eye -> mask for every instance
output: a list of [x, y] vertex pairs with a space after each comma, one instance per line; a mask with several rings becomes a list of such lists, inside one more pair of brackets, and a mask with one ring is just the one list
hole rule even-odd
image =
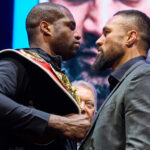
[[106, 37], [112, 30], [108, 27], [104, 27], [103, 30], [103, 35]]
[[75, 25], [71, 24], [70, 27], [70, 28], [72, 31], [75, 30]]
[[105, 37], [106, 37], [109, 32], [110, 31], [104, 31], [103, 33]]
[[86, 102], [85, 104], [87, 107], [91, 109], [94, 108], [94, 104], [91, 102]]
[[74, 22], [70, 22], [68, 25], [69, 27], [72, 31], [75, 30], [76, 26]]
[[105, 32], [103, 33], [106, 38], [107, 34], [107, 33]]

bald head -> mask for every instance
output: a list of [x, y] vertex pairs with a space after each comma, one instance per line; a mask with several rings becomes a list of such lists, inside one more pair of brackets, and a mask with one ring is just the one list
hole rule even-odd
[[126, 18], [124, 18], [125, 20], [124, 26], [128, 31], [130, 30], [134, 30], [138, 31], [139, 34], [141, 39], [140, 38], [141, 43], [140, 46], [147, 51], [149, 50], [150, 46], [150, 18], [145, 14], [144, 13], [137, 10], [122, 10], [124, 11], [120, 11], [115, 14], [114, 15], [114, 16], [118, 16], [119, 15]]
[[41, 21], [45, 21], [51, 23], [53, 23], [58, 20], [64, 17], [66, 11], [69, 12], [69, 10], [65, 7], [61, 5], [52, 3], [41, 3], [37, 5], [33, 8], [32, 9], [28, 15], [26, 21], [26, 28], [28, 36], [29, 42], [30, 44], [34, 39], [34, 38], [36, 35], [36, 29], [40, 24]]

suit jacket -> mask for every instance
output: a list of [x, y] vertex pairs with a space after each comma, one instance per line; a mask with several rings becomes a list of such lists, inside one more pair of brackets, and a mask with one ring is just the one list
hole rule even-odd
[[90, 129], [85, 138], [79, 150], [150, 150], [150, 65], [143, 61], [139, 61], [131, 66], [127, 72], [124, 75], [121, 80], [116, 86], [107, 98], [102, 106], [99, 111], [92, 124]]

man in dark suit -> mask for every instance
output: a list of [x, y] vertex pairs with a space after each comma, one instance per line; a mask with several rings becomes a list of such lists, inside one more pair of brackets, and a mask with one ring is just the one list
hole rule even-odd
[[97, 40], [96, 44], [98, 45], [98, 52], [96, 60], [94, 64], [94, 68], [99, 71], [112, 67], [113, 71], [109, 78], [110, 88], [111, 92], [100, 109], [92, 124], [90, 129], [85, 138], [79, 150], [146, 150], [150, 150], [150, 66], [145, 60], [147, 52], [150, 47], [150, 21], [148, 17], [143, 13], [139, 11], [133, 10], [127, 10], [125, 11], [121, 11], [115, 14], [107, 23], [103, 29], [103, 33], [101, 37]]

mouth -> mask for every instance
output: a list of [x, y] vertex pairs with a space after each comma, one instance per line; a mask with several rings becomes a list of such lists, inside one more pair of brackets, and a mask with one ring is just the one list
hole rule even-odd
[[79, 48], [80, 46], [80, 42], [76, 41], [78, 42], [74, 42], [74, 45]]
[[74, 44], [74, 45], [77, 50], [78, 48], [79, 50], [80, 44]]
[[97, 55], [100, 55], [102, 53], [103, 49], [100, 47], [98, 47], [98, 51]]

